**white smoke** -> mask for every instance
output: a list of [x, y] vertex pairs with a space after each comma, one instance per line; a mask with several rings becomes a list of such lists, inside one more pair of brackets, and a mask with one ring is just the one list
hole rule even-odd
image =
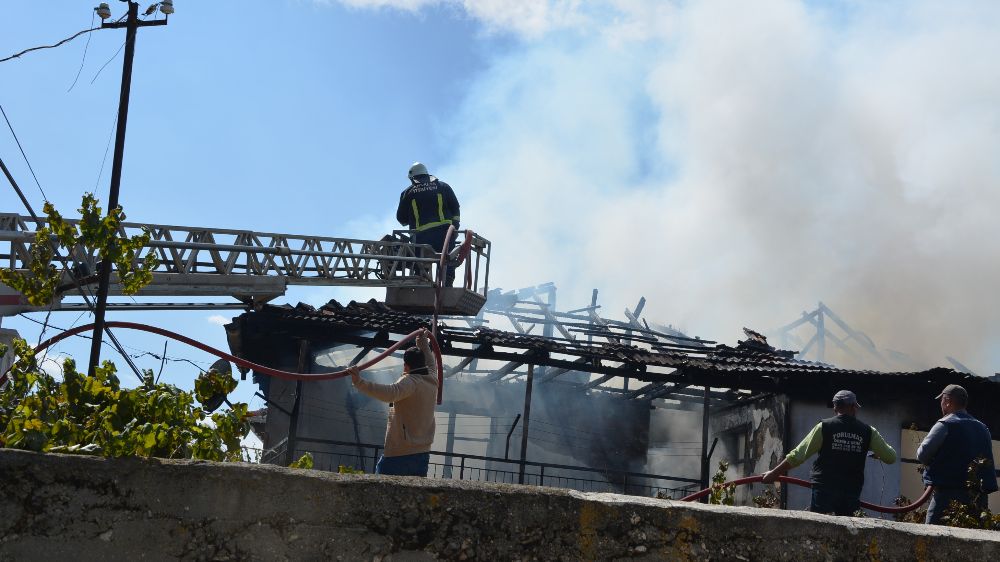
[[497, 59], [477, 78], [452, 124], [450, 143], [456, 147], [451, 164], [433, 171], [455, 187], [463, 203], [463, 226], [475, 229], [495, 242], [491, 284], [510, 288], [552, 280], [561, 288], [560, 305], [585, 305], [592, 287], [600, 288], [607, 315], [617, 317], [641, 295], [647, 296], [646, 316], [732, 344], [743, 325], [765, 330], [787, 323], [821, 300], [883, 347], [901, 350], [938, 365], [951, 354], [985, 375], [1000, 365], [1000, 311], [994, 294], [1000, 283], [1000, 115], [999, 2], [985, 1], [814, 4], [793, 0], [667, 2], [648, 0], [592, 2], [346, 1], [352, 6], [379, 5], [415, 10], [432, 3], [459, 5], [488, 28], [520, 35], [520, 48]]
[[[343, 5], [359, 8], [388, 8], [412, 12], [416, 12], [423, 8], [436, 5], [455, 6], [484, 25], [487, 29], [501, 32], [508, 31], [531, 37], [539, 37], [554, 29], [580, 27], [588, 24], [580, 0], [339, 0]], [[329, 3], [330, 0], [318, 0], [322, 3]]]

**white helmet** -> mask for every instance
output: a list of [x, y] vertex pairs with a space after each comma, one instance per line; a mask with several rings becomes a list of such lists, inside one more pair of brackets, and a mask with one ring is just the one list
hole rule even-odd
[[409, 169], [408, 178], [412, 180], [415, 176], [426, 175], [430, 175], [425, 165], [419, 162], [415, 162]]

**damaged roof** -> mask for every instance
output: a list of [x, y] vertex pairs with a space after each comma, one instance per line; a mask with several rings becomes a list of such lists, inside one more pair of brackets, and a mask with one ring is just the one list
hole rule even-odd
[[[896, 372], [844, 369], [825, 364], [794, 359], [795, 351], [775, 349], [758, 333], [746, 329], [747, 338], [734, 347], [701, 340], [679, 343], [652, 330], [624, 330], [595, 323], [577, 338], [551, 337], [493, 329], [463, 318], [461, 326], [439, 323], [441, 348], [443, 355], [554, 367], [565, 372], [585, 372], [628, 377], [649, 382], [798, 394], [825, 395], [832, 389], [846, 388], [937, 393], [946, 384], [961, 384], [974, 394], [1000, 399], [1000, 382], [941, 367], [917, 372]], [[252, 349], [259, 358], [261, 348], [285, 337], [329, 343], [335, 342], [383, 347], [414, 330], [431, 327], [428, 319], [391, 309], [376, 301], [343, 305], [333, 300], [318, 309], [302, 303], [295, 307], [266, 305], [240, 316], [229, 328], [231, 348], [239, 356], [244, 349]]]

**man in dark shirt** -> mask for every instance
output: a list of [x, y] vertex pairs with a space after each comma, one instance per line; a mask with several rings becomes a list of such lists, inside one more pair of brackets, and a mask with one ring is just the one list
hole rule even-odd
[[[414, 241], [419, 244], [428, 244], [438, 253], [444, 251], [444, 240], [450, 226], [454, 226], [457, 231], [460, 227], [460, 205], [451, 187], [446, 183], [429, 174], [425, 166], [419, 162], [412, 164], [408, 176], [412, 184], [401, 193], [396, 215], [397, 221], [415, 232]], [[452, 285], [455, 274], [453, 269], [449, 267], [446, 282], [448, 286]], [[446, 251], [450, 252], [453, 247], [457, 236], [453, 237]]]
[[850, 516], [860, 509], [860, 496], [864, 481], [864, 470], [867, 453], [870, 449], [875, 457], [887, 464], [896, 462], [896, 452], [885, 441], [876, 429], [856, 419], [857, 410], [860, 406], [854, 393], [843, 389], [834, 395], [832, 402], [835, 416], [819, 422], [795, 449], [775, 468], [763, 474], [763, 482], [772, 483], [791, 468], [798, 466], [811, 456], [819, 452], [810, 476], [813, 484], [810, 511]]
[[[962, 386], [950, 384], [937, 396], [943, 416], [932, 428], [919, 447], [917, 453], [918, 460], [927, 467], [923, 474], [923, 482], [934, 487], [925, 522], [931, 524], [940, 524], [944, 511], [952, 501], [985, 508], [987, 504], [988, 494], [998, 490], [993, 456], [991, 434], [985, 425], [966, 412], [968, 393]], [[980, 468], [978, 475], [978, 490], [968, 490], [967, 485], [968, 470], [971, 463], [978, 459], [984, 459], [989, 462]]]

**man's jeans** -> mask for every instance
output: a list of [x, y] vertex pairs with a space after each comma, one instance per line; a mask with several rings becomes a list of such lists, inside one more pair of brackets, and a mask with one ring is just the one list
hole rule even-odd
[[851, 516], [860, 509], [860, 504], [859, 493], [845, 493], [835, 489], [822, 488], [814, 484], [812, 491], [812, 497], [810, 511], [825, 514], [831, 514], [843, 516]]
[[429, 453], [419, 453], [417, 454], [388, 457], [382, 456], [376, 465], [375, 470], [375, 474], [388, 475], [415, 476], [426, 477], [429, 466]]
[[[927, 514], [925, 519], [925, 523], [930, 524], [943, 524], [941, 520], [946, 510], [953, 500], [964, 504], [971, 505], [972, 501], [967, 490], [963, 488], [935, 488], [928, 506]], [[988, 498], [986, 494], [981, 494], [977, 503], [980, 508], [986, 508]]]

